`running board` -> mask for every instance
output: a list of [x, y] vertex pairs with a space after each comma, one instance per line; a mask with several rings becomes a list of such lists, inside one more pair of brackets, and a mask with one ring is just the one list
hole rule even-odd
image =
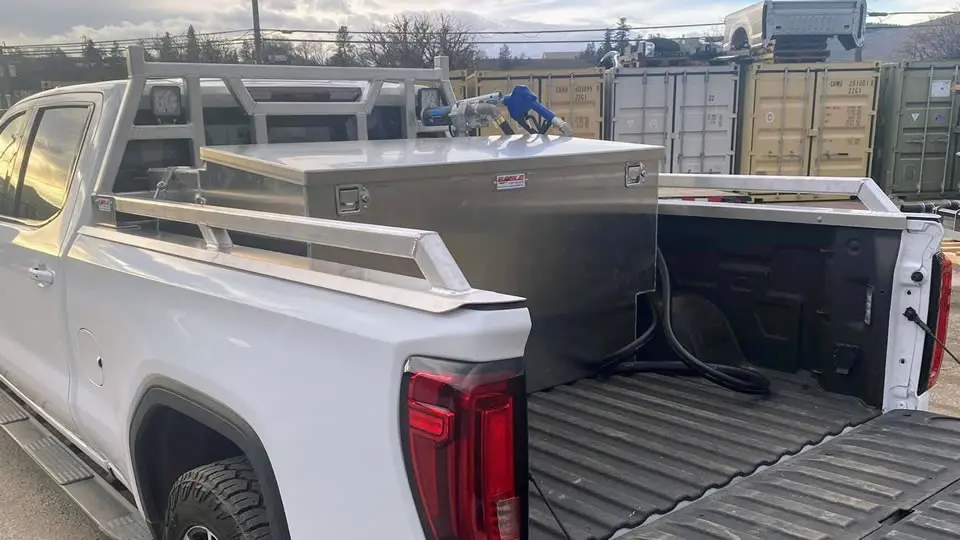
[[92, 520], [105, 536], [114, 540], [152, 540], [153, 537], [140, 512], [42, 424], [8, 395], [4, 389], [0, 389], [0, 427], [27, 453]]

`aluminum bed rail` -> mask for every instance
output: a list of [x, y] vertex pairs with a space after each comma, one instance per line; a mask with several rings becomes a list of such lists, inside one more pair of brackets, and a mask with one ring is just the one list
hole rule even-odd
[[[433, 312], [442, 312], [473, 304], [515, 303], [524, 299], [508, 295], [473, 289], [437, 232], [339, 221], [190, 203], [156, 200], [146, 195], [95, 195], [92, 200], [100, 226], [85, 227], [81, 234], [101, 238], [262, 274], [279, 277]], [[252, 249], [233, 245], [229, 231], [412, 260], [423, 275], [422, 279], [321, 261], [311, 261], [310, 269], [295, 276], [295, 268], [282, 272], [264, 267], [258, 257], [246, 257], [243, 263], [230, 259]], [[138, 230], [149, 230], [142, 221], [134, 222], [141, 227], [126, 227], [117, 221], [116, 214], [196, 225], [201, 231], [205, 248], [191, 255], [180, 245], [135, 234]], [[316, 275], [326, 273], [339, 282], [339, 286], [330, 286]], [[306, 259], [278, 254], [276, 259]]]
[[773, 221], [896, 229], [903, 229], [906, 225], [906, 216], [872, 179], [866, 178], [778, 176], [662, 173], [658, 177], [659, 187], [757, 192], [762, 191], [791, 193], [845, 195], [856, 198], [865, 206], [865, 210], [855, 209], [791, 206], [787, 204], [761, 205], [664, 199], [659, 202], [660, 212], [665, 214]]

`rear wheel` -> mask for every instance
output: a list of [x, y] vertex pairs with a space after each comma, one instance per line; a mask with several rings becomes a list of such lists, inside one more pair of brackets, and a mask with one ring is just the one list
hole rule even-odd
[[269, 524], [260, 487], [252, 467], [244, 457], [237, 457], [202, 466], [183, 474], [175, 483], [170, 492], [164, 526], [163, 540], [267, 540], [271, 538]]

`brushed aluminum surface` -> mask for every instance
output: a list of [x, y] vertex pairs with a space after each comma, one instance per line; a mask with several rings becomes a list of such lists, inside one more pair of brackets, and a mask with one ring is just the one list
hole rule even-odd
[[[654, 289], [658, 171], [665, 152], [663, 147], [550, 136], [515, 136], [442, 139], [355, 141], [320, 144], [251, 145], [202, 149], [207, 170], [202, 191], [211, 204], [230, 204], [257, 210], [262, 201], [247, 194], [263, 192], [285, 195], [269, 198], [270, 210], [345, 221], [437, 231], [472, 287], [526, 298], [534, 325], [526, 350], [529, 390], [537, 390], [576, 380], [590, 373], [596, 361], [634, 339], [636, 295]], [[311, 257], [366, 268], [417, 276], [410, 262], [312, 245]], [[303, 190], [305, 205], [296, 199], [297, 190]], [[355, 207], [355, 197], [354, 188], [364, 194]]]

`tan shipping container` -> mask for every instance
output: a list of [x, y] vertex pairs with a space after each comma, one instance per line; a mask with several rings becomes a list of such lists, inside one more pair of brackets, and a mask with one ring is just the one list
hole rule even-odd
[[602, 87], [603, 75], [596, 70], [582, 70], [559, 74], [555, 73], [540, 77], [540, 90], [538, 96], [542, 103], [570, 124], [576, 137], [592, 139], [600, 139], [602, 132]]
[[[542, 103], [564, 119], [572, 126], [575, 136], [584, 138], [599, 139], [602, 132], [602, 73], [594, 68], [585, 70], [553, 71], [480, 71], [476, 73], [476, 96], [498, 91], [506, 95], [517, 85], [526, 85], [536, 94]], [[492, 125], [480, 131], [482, 135], [501, 135], [500, 129]], [[517, 133], [527, 133], [511, 120], [511, 124]]]
[[741, 174], [860, 177], [869, 177], [871, 173], [880, 63], [862, 63], [836, 64], [818, 63], [814, 64], [772, 64], [752, 66], [746, 77], [740, 163], [738, 170]]
[[470, 97], [469, 91], [469, 87], [473, 79], [471, 74], [466, 70], [459, 70], [450, 72], [450, 79], [455, 95], [458, 100]]

